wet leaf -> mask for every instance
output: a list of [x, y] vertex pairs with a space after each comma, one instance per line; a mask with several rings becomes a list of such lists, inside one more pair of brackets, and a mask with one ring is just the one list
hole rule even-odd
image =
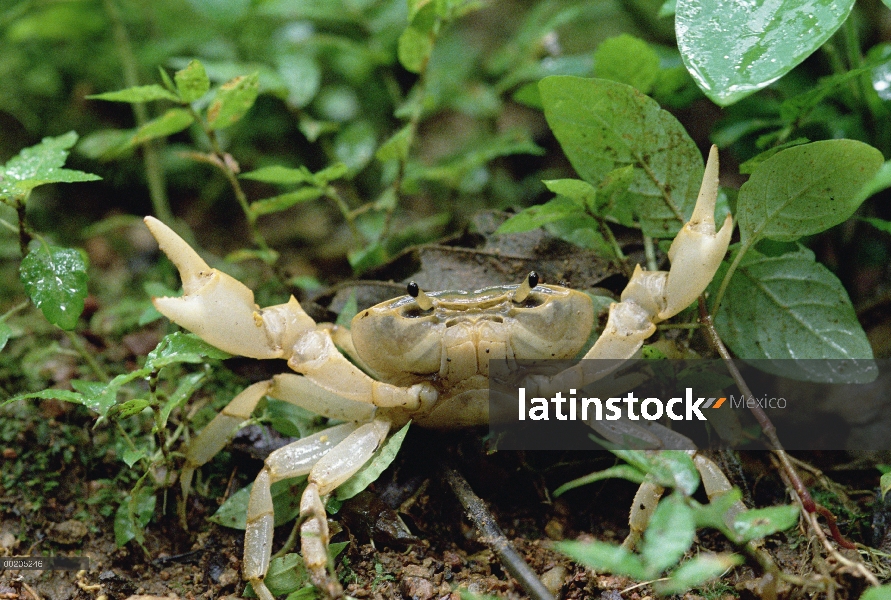
[[235, 78], [221, 86], [207, 110], [207, 118], [210, 128], [215, 130], [229, 127], [242, 118], [253, 105], [259, 93], [259, 71], [249, 75]]
[[175, 94], [157, 84], [138, 86], [110, 92], [86, 96], [87, 99], [121, 102], [132, 103], [139, 103], [163, 99], [165, 100], [178, 101], [179, 99]]
[[885, 497], [891, 489], [891, 471], [883, 474], [880, 479], [880, 492], [883, 498]]
[[39, 144], [22, 150], [19, 154], [8, 161], [0, 171], [0, 199], [20, 198], [25, 196], [34, 188], [43, 184], [59, 182], [79, 182], [100, 180], [99, 176], [79, 171], [62, 168], [68, 155], [67, 150], [73, 146], [79, 137], [73, 131], [57, 137], [46, 137]]
[[[848, 296], [840, 281], [825, 266], [816, 262], [812, 251], [801, 246], [797, 251], [773, 257], [750, 250], [741, 261], [728, 286], [727, 293], [716, 318], [716, 326], [723, 339], [736, 355], [752, 359], [867, 359], [872, 357], [872, 350]], [[814, 381], [822, 381], [829, 372], [824, 372], [821, 361], [798, 360], [804, 370], [813, 363], [811, 375]], [[723, 267], [714, 281], [720, 281], [727, 267]], [[771, 327], [755, 327], [755, 323], [771, 323]]]
[[335, 495], [338, 500], [342, 501], [353, 497], [365, 489], [379, 477], [395, 458], [401, 446], [403, 440], [408, 430], [410, 423], [408, 423], [390, 437], [362, 469], [336, 489]]
[[84, 400], [83, 395], [75, 391], [52, 389], [47, 389], [36, 392], [19, 394], [0, 403], [0, 407], [20, 400], [37, 399], [55, 399], [69, 402], [77, 404], [84, 404]]
[[145, 367], [149, 369], [157, 370], [169, 365], [177, 363], [203, 363], [207, 358], [223, 360], [232, 356], [227, 353], [218, 349], [204, 341], [196, 335], [179, 332], [175, 332], [164, 337], [155, 349], [148, 354]]
[[204, 67], [200, 61], [196, 60], [192, 60], [185, 68], [175, 73], [174, 78], [176, 83], [176, 87], [180, 97], [185, 102], [192, 102], [204, 96], [209, 90], [210, 86], [210, 82]]
[[766, 238], [779, 241], [794, 241], [805, 235], [816, 234], [848, 219], [863, 201], [860, 191], [872, 180], [883, 164], [882, 153], [872, 147], [856, 140], [828, 140], [792, 147], [779, 152], [756, 167], [750, 178], [740, 189], [736, 219], [739, 225], [743, 244], [752, 244], [756, 239]]
[[719, 0], [678, 0], [676, 7], [676, 27], [678, 46], [688, 70], [706, 95], [721, 106], [727, 106], [779, 79], [815, 51], [841, 26], [853, 7], [854, 0], [786, 0], [782, 2], [726, 2]]
[[28, 294], [34, 303], [43, 313], [47, 320], [63, 329], [69, 330], [74, 328], [84, 308], [84, 300], [88, 294], [87, 285], [87, 266], [83, 257], [77, 250], [46, 245], [35, 241], [20, 266], [20, 279]]
[[629, 195], [645, 234], [655, 237], [673, 237], [693, 211], [704, 170], [702, 157], [695, 144], [678, 121], [655, 102], [630, 86], [612, 81], [564, 76], [556, 76], [543, 79], [539, 85], [547, 121], [577, 173], [586, 181], [596, 187], [614, 170], [631, 165], [634, 169]]

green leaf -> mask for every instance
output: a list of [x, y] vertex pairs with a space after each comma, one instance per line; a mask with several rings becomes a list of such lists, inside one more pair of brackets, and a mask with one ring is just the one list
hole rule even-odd
[[121, 547], [131, 540], [135, 539], [141, 543], [144, 539], [143, 530], [151, 519], [156, 505], [156, 498], [150, 488], [142, 486], [137, 493], [136, 497], [129, 496], [121, 503], [115, 515], [114, 524], [115, 538], [117, 546]]
[[0, 199], [24, 197], [34, 188], [43, 184], [61, 182], [78, 182], [100, 180], [100, 176], [62, 168], [68, 155], [67, 150], [73, 146], [79, 137], [73, 131], [57, 137], [46, 137], [37, 145], [24, 149], [0, 170]]
[[167, 111], [161, 116], [151, 120], [138, 128], [129, 141], [129, 146], [135, 146], [150, 140], [165, 137], [179, 132], [187, 128], [193, 123], [194, 119], [193, 115], [187, 110], [182, 108], [174, 108]]
[[290, 553], [270, 561], [268, 573], [264, 581], [269, 589], [273, 596], [277, 597], [283, 594], [288, 594], [311, 584], [310, 578], [301, 555], [294, 553]]
[[[741, 261], [729, 284], [726, 296], [716, 317], [716, 326], [721, 336], [737, 355], [750, 359], [867, 359], [872, 357], [872, 350], [844, 287], [826, 267], [815, 261], [813, 252], [802, 247], [797, 251], [770, 258], [751, 249]], [[819, 381], [826, 377], [819, 361], [811, 375]], [[771, 327], [757, 327], [756, 323], [770, 323]], [[719, 281], [725, 271], [723, 267], [715, 281]], [[808, 361], [801, 361], [802, 367], [806, 367]]]
[[658, 56], [645, 41], [628, 34], [623, 34], [603, 41], [594, 53], [594, 75], [599, 78], [627, 84], [645, 94], [649, 94], [658, 78], [660, 61]]
[[713, 528], [718, 530], [725, 534], [729, 538], [733, 539], [736, 535], [728, 528], [728, 513], [735, 509], [736, 503], [741, 501], [742, 493], [737, 487], [730, 490], [719, 494], [711, 498], [709, 504], [698, 506], [694, 513], [697, 528]]
[[891, 161], [884, 162], [879, 170], [873, 178], [861, 191], [861, 196], [864, 200], [879, 192], [891, 187]]
[[775, 81], [800, 63], [830, 38], [846, 19], [854, 4], [854, 0], [788, 0], [781, 2], [736, 3], [719, 0], [677, 0], [675, 23], [678, 45], [686, 67], [706, 95], [721, 106], [729, 105]]
[[373, 157], [377, 146], [377, 137], [374, 127], [366, 121], [360, 120], [351, 122], [338, 132], [334, 141], [334, 152], [338, 160], [347, 166], [348, 170], [354, 174], [367, 165]]
[[302, 108], [309, 104], [319, 91], [322, 79], [322, 72], [315, 58], [306, 54], [288, 54], [277, 58], [277, 71], [284, 81], [288, 91], [287, 103], [291, 106], [297, 108]]
[[[276, 482], [271, 485], [270, 489], [272, 497], [274, 514], [274, 525], [279, 526], [292, 521], [299, 513], [299, 504], [301, 496], [305, 487], [306, 477], [302, 476]], [[222, 504], [215, 514], [207, 519], [224, 527], [243, 530], [246, 528], [247, 509], [253, 482], [233, 494]]]
[[575, 201], [582, 207], [586, 207], [593, 212], [593, 208], [596, 204], [597, 191], [592, 185], [585, 181], [574, 179], [561, 179], [557, 180], [543, 180], [544, 185], [552, 192], [559, 195], [565, 196]]
[[672, 237], [692, 213], [704, 171], [703, 160], [695, 144], [678, 121], [655, 102], [630, 86], [612, 81], [561, 76], [542, 79], [539, 85], [547, 121], [576, 171], [583, 179], [596, 186], [614, 170], [630, 165], [634, 167], [634, 176], [629, 191], [644, 233], [654, 237]]
[[121, 458], [124, 463], [130, 468], [132, 468], [134, 464], [147, 455], [144, 449], [128, 448], [123, 454]]
[[152, 405], [149, 401], [142, 399], [132, 399], [116, 406], [108, 412], [108, 416], [115, 416], [119, 418], [126, 418], [139, 413], [146, 408]]
[[206, 376], [203, 372], [189, 374], [181, 378], [175, 390], [161, 408], [158, 421], [153, 428], [153, 433], [157, 433], [157, 430], [165, 427], [169, 416], [173, 409], [183, 405], [201, 385]]
[[398, 41], [397, 54], [399, 61], [403, 66], [407, 70], [414, 73], [420, 73], [426, 65], [432, 51], [434, 43], [433, 34], [429, 31], [425, 31], [413, 26], [408, 26], [400, 36]]
[[46, 245], [35, 241], [20, 266], [20, 279], [28, 294], [34, 303], [43, 313], [47, 320], [65, 330], [69, 330], [74, 328], [84, 308], [84, 301], [88, 293], [87, 284], [87, 266], [82, 255], [77, 250]]
[[[882, 585], [884, 586], [872, 587], [866, 590], [861, 597], [860, 600], [891, 600], [891, 585]], [[891, 0], [883, 0], [888, 5]]]
[[242, 118], [254, 104], [259, 92], [259, 71], [246, 76], [237, 77], [221, 86], [207, 110], [207, 121], [211, 129], [216, 130], [229, 127]]
[[210, 82], [204, 67], [200, 61], [196, 60], [192, 60], [185, 68], [176, 72], [174, 76], [177, 90], [182, 101], [190, 103], [199, 99], [209, 91], [210, 86]]
[[511, 217], [499, 226], [494, 233], [499, 234], [518, 233], [538, 228], [546, 224], [569, 218], [579, 218], [586, 215], [583, 205], [577, 201], [563, 196], [559, 196], [544, 204], [530, 207]]
[[679, 563], [684, 554], [690, 547], [694, 539], [696, 530], [693, 512], [681, 494], [674, 493], [659, 502], [645, 531], [641, 557], [647, 570], [651, 577], [657, 577], [665, 570]]
[[324, 190], [314, 187], [304, 187], [295, 191], [256, 201], [250, 204], [250, 211], [255, 217], [282, 211], [297, 204], [314, 200], [320, 197], [324, 194]]
[[891, 471], [883, 474], [880, 479], [880, 488], [881, 496], [885, 497], [891, 489]]
[[296, 168], [285, 167], [280, 165], [273, 165], [248, 172], [240, 175], [240, 178], [248, 179], [268, 183], [284, 185], [302, 183], [310, 183], [314, 182], [314, 175], [304, 166]]
[[231, 358], [230, 354], [218, 349], [204, 341], [195, 334], [176, 332], [164, 337], [155, 349], [149, 353], [144, 367], [151, 370], [158, 370], [168, 365], [180, 363], [203, 363], [208, 358], [221, 360]]
[[784, 505], [758, 509], [752, 509], [744, 511], [737, 515], [733, 527], [734, 531], [744, 543], [757, 539], [761, 539], [771, 534], [791, 528], [798, 523], [799, 510], [797, 506], [791, 505]]
[[379, 477], [395, 458], [409, 428], [410, 422], [389, 438], [385, 443], [363, 467], [349, 479], [338, 487], [335, 495], [338, 500], [343, 501], [353, 497], [365, 489]]
[[856, 140], [827, 140], [788, 148], [767, 159], [757, 167], [739, 192], [736, 218], [739, 224], [742, 243], [750, 245], [763, 237], [778, 241], [793, 241], [803, 236], [818, 233], [848, 219], [863, 201], [860, 191], [877, 173], [883, 162], [882, 153], [872, 147]]
[[681, 594], [693, 588], [699, 587], [711, 580], [718, 577], [730, 568], [743, 564], [744, 560], [742, 556], [735, 554], [719, 553], [721, 554], [700, 554], [685, 563], [671, 573], [668, 581], [660, 581], [654, 582], [654, 588], [658, 594], [664, 596]]
[[8, 342], [12, 334], [12, 330], [8, 324], [4, 321], [0, 321], [0, 350], [2, 350]]
[[76, 404], [85, 404], [83, 395], [75, 391], [52, 389], [47, 389], [36, 392], [19, 394], [0, 403], [0, 407], [20, 400], [37, 399], [55, 399], [70, 402]]
[[568, 482], [560, 486], [553, 492], [553, 496], [557, 497], [570, 490], [598, 481], [611, 478], [615, 478], [624, 479], [639, 484], [645, 480], [645, 474], [636, 468], [630, 465], [617, 465], [617, 466], [590, 474]]
[[648, 572], [645, 568], [641, 558], [623, 547], [595, 540], [588, 542], [568, 541], [556, 542], [555, 548], [579, 563], [599, 571], [607, 571], [611, 573], [627, 576], [639, 580], [644, 580], [648, 578]]
[[693, 495], [699, 484], [699, 474], [689, 455], [685, 451], [671, 450], [664, 451], [653, 454], [638, 450], [619, 450], [613, 449], [611, 452], [643, 472], [648, 474], [654, 482], [663, 487], [672, 487], [677, 489], [687, 496]]
[[139, 103], [163, 99], [165, 100], [178, 101], [179, 99], [176, 95], [163, 87], [156, 84], [150, 85], [138, 86], [116, 91], [86, 96], [89, 99], [119, 102], [134, 103]]
[[410, 145], [412, 138], [413, 127], [410, 124], [403, 127], [382, 144], [375, 154], [375, 156], [379, 161], [398, 160], [403, 161], [407, 160]]

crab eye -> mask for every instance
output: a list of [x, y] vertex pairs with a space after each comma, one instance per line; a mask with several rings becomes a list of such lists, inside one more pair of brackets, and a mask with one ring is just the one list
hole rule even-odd
[[[526, 303], [528, 306], [527, 299], [532, 291], [539, 283], [539, 276], [536, 271], [531, 271], [523, 282], [518, 286], [513, 295], [512, 300], [515, 304], [521, 304]], [[532, 306], [536, 306], [541, 303], [536, 303]]]
[[412, 281], [407, 284], [407, 292], [409, 296], [415, 298], [417, 306], [419, 307], [421, 311], [428, 311], [432, 309], [433, 303], [430, 297], [425, 293], [420, 288], [416, 282]]

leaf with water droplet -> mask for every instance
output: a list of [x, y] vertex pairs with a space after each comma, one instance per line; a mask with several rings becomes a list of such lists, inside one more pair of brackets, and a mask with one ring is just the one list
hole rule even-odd
[[34, 188], [43, 184], [59, 182], [77, 182], [99, 180], [99, 176], [79, 171], [62, 168], [68, 155], [67, 150], [74, 145], [78, 138], [77, 134], [73, 131], [57, 137], [46, 137], [37, 145], [24, 149], [0, 170], [0, 199], [20, 198], [25, 196]]
[[810, 55], [835, 33], [848, 16], [855, 0], [785, 0], [781, 2], [765, 2], [761, 0], [741, 0], [733, 3], [720, 0], [678, 0], [676, 8], [676, 30], [679, 49], [688, 70], [706, 95], [721, 106], [727, 106], [763, 88], [784, 75]]
[[31, 299], [49, 321], [66, 330], [73, 329], [84, 308], [84, 300], [87, 295], [87, 266], [83, 257], [77, 250], [43, 244], [34, 241], [29, 253], [22, 261], [20, 268], [20, 279]]

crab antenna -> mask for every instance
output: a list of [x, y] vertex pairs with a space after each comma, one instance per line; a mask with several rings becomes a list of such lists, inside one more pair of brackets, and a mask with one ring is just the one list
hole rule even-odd
[[422, 310], [426, 311], [432, 309], [433, 305], [432, 299], [422, 290], [420, 288], [416, 282], [412, 281], [407, 286], [407, 292], [411, 297], [415, 298], [418, 305]]
[[520, 303], [526, 300], [533, 288], [537, 286], [539, 281], [539, 276], [536, 271], [531, 271], [523, 282], [518, 286], [513, 295], [512, 300], [515, 303]]

